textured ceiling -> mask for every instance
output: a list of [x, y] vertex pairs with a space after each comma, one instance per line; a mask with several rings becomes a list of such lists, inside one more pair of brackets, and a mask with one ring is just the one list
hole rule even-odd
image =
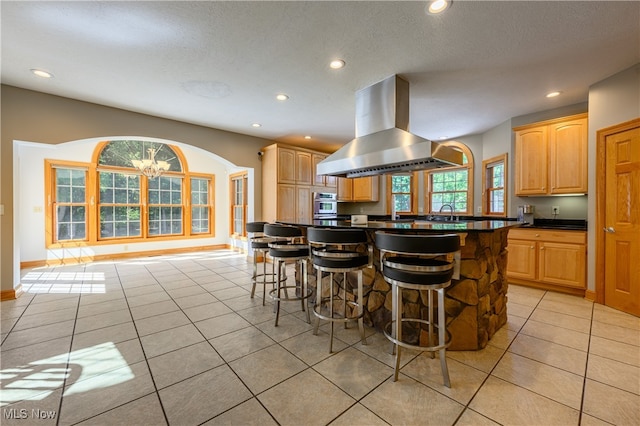
[[[340, 1], [276, 2], [19, 2], [1, 1], [2, 83], [52, 94], [294, 144], [332, 150], [354, 137], [354, 92], [397, 73], [411, 83], [411, 131], [432, 140], [481, 133], [515, 116], [587, 101], [588, 86], [640, 62], [640, 2], [557, 2], [519, 1], [513, 2], [457, 1], [441, 17], [424, 14], [425, 2]], [[56, 76], [48, 81], [31, 75], [30, 68], [44, 68]], [[342, 57], [348, 65], [340, 71], [329, 70], [328, 61]], [[562, 90], [562, 96], [548, 100], [544, 95], [551, 90]], [[282, 91], [291, 97], [287, 102], [277, 102], [274, 96]], [[312, 135], [312, 141], [304, 141], [303, 135]], [[250, 126], [255, 122], [263, 124], [259, 129]]]

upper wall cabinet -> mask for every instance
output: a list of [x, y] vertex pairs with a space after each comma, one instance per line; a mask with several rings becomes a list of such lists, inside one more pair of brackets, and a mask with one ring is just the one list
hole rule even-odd
[[312, 185], [312, 176], [311, 153], [282, 147], [277, 147], [278, 157], [278, 183]]
[[337, 196], [339, 201], [364, 202], [375, 202], [379, 200], [379, 176], [366, 176], [368, 177], [350, 178], [338, 178], [338, 194]]
[[331, 192], [336, 192], [335, 186], [330, 190], [330, 181], [321, 176], [316, 176], [315, 167], [318, 162], [325, 158], [326, 154], [295, 147], [277, 144], [273, 144], [263, 148], [262, 165], [262, 220], [269, 222], [280, 221], [300, 223], [312, 223], [312, 191]]
[[515, 150], [515, 194], [519, 196], [533, 196], [587, 193], [587, 138], [588, 132], [587, 113], [518, 127], [513, 129], [516, 133]]
[[314, 186], [324, 186], [334, 188], [336, 188], [337, 182], [337, 178], [333, 176], [325, 176], [317, 174], [317, 165], [322, 161], [328, 157], [324, 154], [318, 154], [314, 153], [312, 156], [312, 168], [313, 174], [315, 178]]

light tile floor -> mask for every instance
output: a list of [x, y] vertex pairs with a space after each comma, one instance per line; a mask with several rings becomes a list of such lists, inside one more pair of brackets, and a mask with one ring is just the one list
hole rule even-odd
[[22, 271], [25, 294], [17, 300], [1, 302], [1, 424], [185, 425], [190, 424], [372, 425], [395, 424], [418, 425], [469, 425], [512, 424], [535, 425], [640, 425], [640, 319], [575, 297], [512, 285], [509, 289], [509, 321], [480, 352], [448, 352], [452, 389], [443, 386], [438, 359], [404, 352], [400, 381], [392, 383], [393, 363], [386, 337], [368, 328], [368, 346], [361, 346], [356, 328], [337, 329], [334, 353], [329, 355], [326, 325], [316, 337], [297, 304], [284, 304], [285, 313], [276, 329], [271, 305], [261, 306], [261, 297], [249, 298], [251, 266], [243, 255], [225, 250]]

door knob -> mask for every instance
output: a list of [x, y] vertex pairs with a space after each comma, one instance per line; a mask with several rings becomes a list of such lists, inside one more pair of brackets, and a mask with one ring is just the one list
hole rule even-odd
[[608, 233], [615, 233], [615, 229], [612, 227], [605, 228], [607, 227], [603, 228], [604, 231]]

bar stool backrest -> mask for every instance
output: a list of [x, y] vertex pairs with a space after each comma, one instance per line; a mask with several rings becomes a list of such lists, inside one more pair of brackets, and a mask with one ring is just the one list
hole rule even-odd
[[394, 234], [381, 231], [377, 231], [375, 236], [376, 240], [376, 246], [381, 250], [398, 254], [433, 255], [442, 255], [454, 253], [460, 250], [460, 237], [456, 234], [432, 235], [418, 235]]
[[263, 233], [264, 231], [264, 226], [268, 223], [266, 222], [249, 222], [247, 223], [246, 224], [246, 232], [249, 233]]
[[333, 244], [360, 244], [368, 242], [365, 230], [317, 228], [309, 228], [307, 231], [307, 239], [310, 243]]
[[367, 235], [364, 230], [356, 229], [314, 228], [307, 229], [307, 239], [311, 249], [314, 263], [321, 265], [328, 266], [321, 258], [325, 258], [329, 263], [331, 258], [348, 262], [353, 259], [351, 266], [371, 266], [373, 259], [373, 247], [367, 243]]

